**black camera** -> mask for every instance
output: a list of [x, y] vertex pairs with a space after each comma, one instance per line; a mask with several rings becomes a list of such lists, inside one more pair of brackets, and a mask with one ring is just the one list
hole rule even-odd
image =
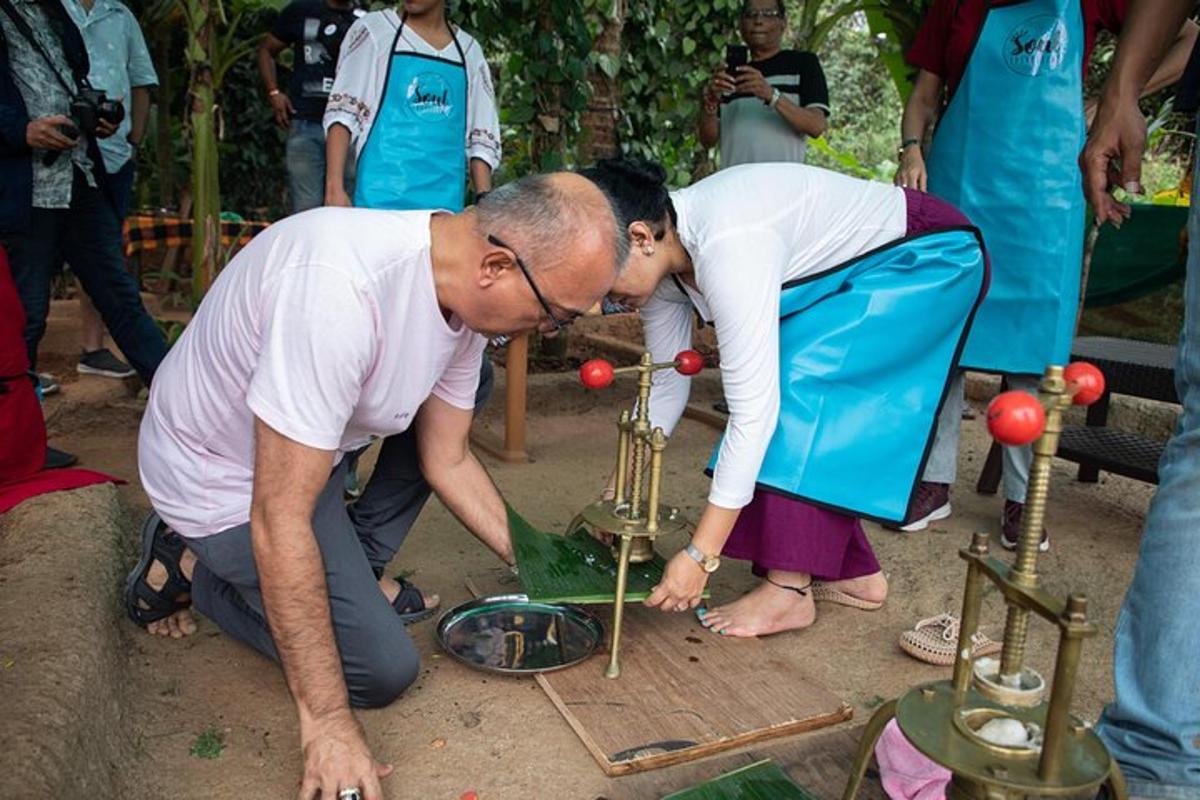
[[107, 98], [106, 92], [87, 86], [81, 86], [70, 104], [69, 116], [81, 132], [93, 137], [101, 120], [117, 126], [124, 120], [125, 112], [122, 102]]

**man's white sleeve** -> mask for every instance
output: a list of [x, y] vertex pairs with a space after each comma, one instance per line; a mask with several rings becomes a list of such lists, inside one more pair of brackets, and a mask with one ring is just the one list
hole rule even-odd
[[489, 66], [477, 41], [472, 40], [468, 51], [465, 55], [468, 77], [467, 161], [476, 158], [488, 163], [494, 170], [499, 164], [501, 159], [500, 127], [494, 87]]
[[372, 308], [348, 276], [334, 268], [320, 265], [306, 265], [284, 269], [276, 280], [265, 316], [262, 349], [247, 391], [247, 403], [252, 412], [275, 431], [300, 444], [323, 450], [336, 450], [361, 393], [363, 383], [373, 367], [375, 355]]
[[342, 42], [334, 82], [323, 119], [323, 126], [327, 134], [333, 124], [341, 124], [349, 130], [358, 153], [374, 120], [386, 75], [386, 69], [378, 43], [367, 16], [353, 23]]

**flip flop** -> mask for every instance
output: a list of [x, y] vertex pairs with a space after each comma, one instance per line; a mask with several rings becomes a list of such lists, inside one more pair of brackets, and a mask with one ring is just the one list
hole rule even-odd
[[394, 576], [400, 587], [400, 591], [392, 604], [403, 624], [407, 625], [415, 623], [430, 617], [439, 609], [440, 602], [432, 607], [426, 607], [423, 594], [421, 590], [401, 576]]
[[883, 602], [870, 601], [859, 598], [831, 587], [825, 583], [814, 581], [812, 585], [812, 595], [815, 602], [827, 602], [867, 611], [874, 611], [882, 608]]

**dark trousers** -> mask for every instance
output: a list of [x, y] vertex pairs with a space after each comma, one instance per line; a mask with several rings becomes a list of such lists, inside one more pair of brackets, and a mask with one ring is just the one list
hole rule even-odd
[[12, 271], [26, 315], [26, 324], [23, 332], [31, 368], [36, 368], [37, 348], [45, 331], [50, 302], [52, 280], [65, 259], [92, 301], [119, 348], [148, 386], [167, 349], [164, 338], [142, 303], [137, 281], [126, 272], [122, 243], [121, 223], [111, 202], [102, 190], [89, 187], [82, 173], [76, 170], [70, 207], [66, 209], [32, 209], [29, 227], [4, 239], [9, 253]]
[[[420, 472], [414, 428], [385, 439], [374, 470], [361, 498], [348, 508], [342, 498], [348, 459], [344, 459], [332, 473], [317, 502], [311, 523], [322, 556], [334, 632], [352, 705], [376, 708], [390, 703], [416, 679], [419, 667], [418, 653], [405, 627], [377, 585], [377, 578], [401, 546], [432, 490]], [[197, 559], [192, 588], [194, 606], [225, 632], [278, 662], [278, 654], [267, 624], [248, 523], [211, 536], [187, 540]], [[492, 387], [492, 367], [485, 357], [476, 398], [476, 413], [486, 402]]]

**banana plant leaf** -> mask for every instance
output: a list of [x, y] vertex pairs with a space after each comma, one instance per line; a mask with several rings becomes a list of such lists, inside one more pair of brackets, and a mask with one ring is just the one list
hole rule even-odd
[[[616, 561], [608, 547], [582, 529], [565, 536], [541, 531], [534, 527], [510, 506], [508, 510], [508, 519], [520, 581], [530, 600], [553, 603], [598, 604], [614, 602], [617, 570]], [[645, 600], [662, 578], [665, 562], [657, 553], [652, 561], [630, 565], [625, 602]]]
[[722, 775], [703, 784], [666, 796], [661, 800], [816, 800], [813, 796], [799, 786], [772, 760], [764, 760]]

